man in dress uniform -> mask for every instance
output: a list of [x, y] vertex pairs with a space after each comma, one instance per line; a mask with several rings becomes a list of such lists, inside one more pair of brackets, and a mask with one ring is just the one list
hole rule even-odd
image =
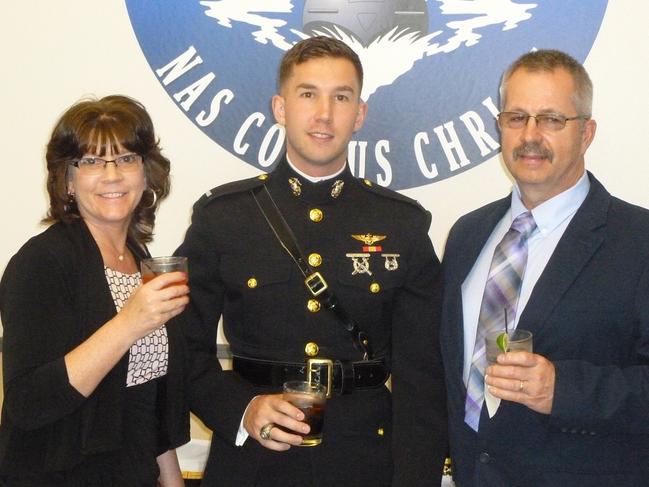
[[[516, 184], [510, 195], [462, 217], [451, 230], [444, 255], [444, 302], [441, 334], [449, 402], [451, 453], [457, 487], [637, 487], [649, 485], [649, 238], [649, 212], [611, 196], [597, 179], [585, 169], [585, 153], [595, 135], [596, 123], [591, 117], [593, 86], [583, 66], [562, 51], [540, 50], [522, 55], [504, 74], [500, 90], [502, 111], [499, 115], [503, 159]], [[486, 332], [503, 333], [506, 324], [533, 333], [533, 351], [502, 352], [493, 365], [486, 364], [484, 338]]]
[[[177, 253], [189, 257], [192, 304], [188, 312], [190, 345], [195, 356], [189, 401], [193, 410], [215, 433], [202, 486], [431, 486], [440, 485], [446, 442], [446, 411], [438, 337], [438, 308], [435, 304], [439, 263], [427, 233], [431, 215], [413, 200], [354, 177], [346, 164], [347, 147], [353, 133], [362, 127], [367, 107], [360, 99], [363, 71], [357, 55], [341, 41], [316, 36], [297, 43], [284, 57], [279, 70], [279, 94], [272, 98], [273, 116], [286, 128], [286, 152], [271, 174], [228, 184], [211, 190], [195, 204], [191, 226]], [[309, 428], [302, 412], [281, 398], [283, 381], [308, 378], [326, 384], [328, 392], [322, 444], [312, 447], [298, 447]], [[215, 355], [216, 326], [220, 317], [233, 354], [233, 371], [221, 371]], [[266, 195], [271, 195], [267, 205], [276, 206], [292, 233], [303, 258], [286, 252], [291, 240], [275, 221], [272, 229], [261, 210]], [[392, 392], [384, 385], [390, 374]]]

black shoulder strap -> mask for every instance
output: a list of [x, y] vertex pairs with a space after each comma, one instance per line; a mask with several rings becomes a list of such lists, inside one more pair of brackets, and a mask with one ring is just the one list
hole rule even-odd
[[372, 351], [368, 335], [360, 329], [358, 325], [344, 309], [322, 275], [311, 268], [300, 249], [294, 234], [274, 202], [266, 186], [262, 186], [250, 190], [259, 208], [279, 242], [296, 264], [304, 278], [306, 287], [313, 296], [318, 298], [327, 309], [331, 310], [349, 333], [355, 348], [363, 352], [365, 361], [372, 358]]

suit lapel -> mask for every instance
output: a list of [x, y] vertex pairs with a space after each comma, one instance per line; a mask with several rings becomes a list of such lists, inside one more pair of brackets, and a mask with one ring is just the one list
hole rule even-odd
[[462, 259], [459, 263], [456, 276], [459, 280], [458, 284], [460, 287], [473, 267], [479, 255], [494, 229], [510, 206], [511, 196], [496, 202], [475, 215], [475, 221], [468, 225], [467, 234], [464, 240], [462, 250]]
[[519, 326], [537, 333], [544, 325], [546, 321], [582, 270], [603, 242], [608, 209], [610, 205], [610, 195], [598, 181], [589, 173], [591, 187], [586, 199], [575, 215], [565, 231], [539, 279], [536, 284], [520, 320]]
[[509, 208], [511, 203], [511, 195], [495, 202], [468, 215], [452, 244], [453, 248], [453, 261], [448, 263], [448, 268], [446, 272], [445, 292], [449, 294], [446, 308], [449, 312], [447, 320], [450, 326], [448, 328], [454, 353], [449, 354], [449, 358], [456, 360], [454, 367], [461, 378], [462, 377], [464, 356], [464, 327], [463, 318], [462, 285], [475, 263], [486, 242], [498, 223]]

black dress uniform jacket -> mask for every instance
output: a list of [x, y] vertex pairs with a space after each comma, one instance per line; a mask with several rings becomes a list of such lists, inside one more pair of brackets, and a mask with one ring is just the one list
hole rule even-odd
[[[189, 257], [192, 304], [188, 308], [190, 346], [194, 360], [190, 397], [191, 409], [215, 432], [203, 486], [291, 485], [338, 486], [354, 485], [439, 486], [446, 447], [446, 412], [442, 370], [438, 342], [438, 316], [436, 294], [439, 263], [427, 234], [431, 215], [413, 200], [353, 177], [348, 168], [338, 177], [313, 184], [293, 172], [284, 158], [272, 174], [224, 185], [211, 191], [195, 204], [191, 226], [177, 254]], [[251, 195], [251, 189], [265, 184], [315, 270], [321, 272], [345, 308], [371, 338], [375, 358], [384, 358], [392, 374], [392, 393], [384, 386], [332, 397], [326, 407], [323, 444], [310, 448], [292, 447], [288, 452], [271, 452], [249, 437], [242, 448], [233, 445], [246, 406], [255, 395], [281, 392], [276, 388], [255, 387], [233, 371], [221, 372], [215, 356], [216, 324], [222, 315], [224, 330], [234, 355], [285, 362], [305, 362], [307, 351], [319, 358], [353, 361], [362, 360], [362, 353], [355, 349], [346, 330], [330, 311], [314, 302], [295, 263], [280, 245]], [[370, 245], [353, 237], [368, 234], [385, 238]]]

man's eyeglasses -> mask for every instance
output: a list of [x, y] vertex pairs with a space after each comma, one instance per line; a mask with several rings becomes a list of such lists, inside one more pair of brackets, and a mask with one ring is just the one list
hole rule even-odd
[[519, 112], [501, 112], [498, 116], [498, 121], [501, 128], [516, 129], [520, 129], [526, 127], [530, 118], [534, 118], [536, 122], [538, 129], [544, 131], [558, 131], [563, 129], [568, 121], [579, 120], [586, 120], [590, 117], [580, 115], [573, 117], [567, 117], [557, 114], [550, 113], [546, 114], [531, 115]]
[[78, 168], [81, 173], [88, 174], [98, 174], [105, 168], [108, 163], [113, 163], [119, 169], [124, 172], [127, 172], [137, 170], [141, 165], [143, 157], [138, 154], [130, 153], [121, 155], [111, 160], [109, 160], [98, 157], [91, 156], [82, 158], [77, 160], [71, 161], [70, 164]]

